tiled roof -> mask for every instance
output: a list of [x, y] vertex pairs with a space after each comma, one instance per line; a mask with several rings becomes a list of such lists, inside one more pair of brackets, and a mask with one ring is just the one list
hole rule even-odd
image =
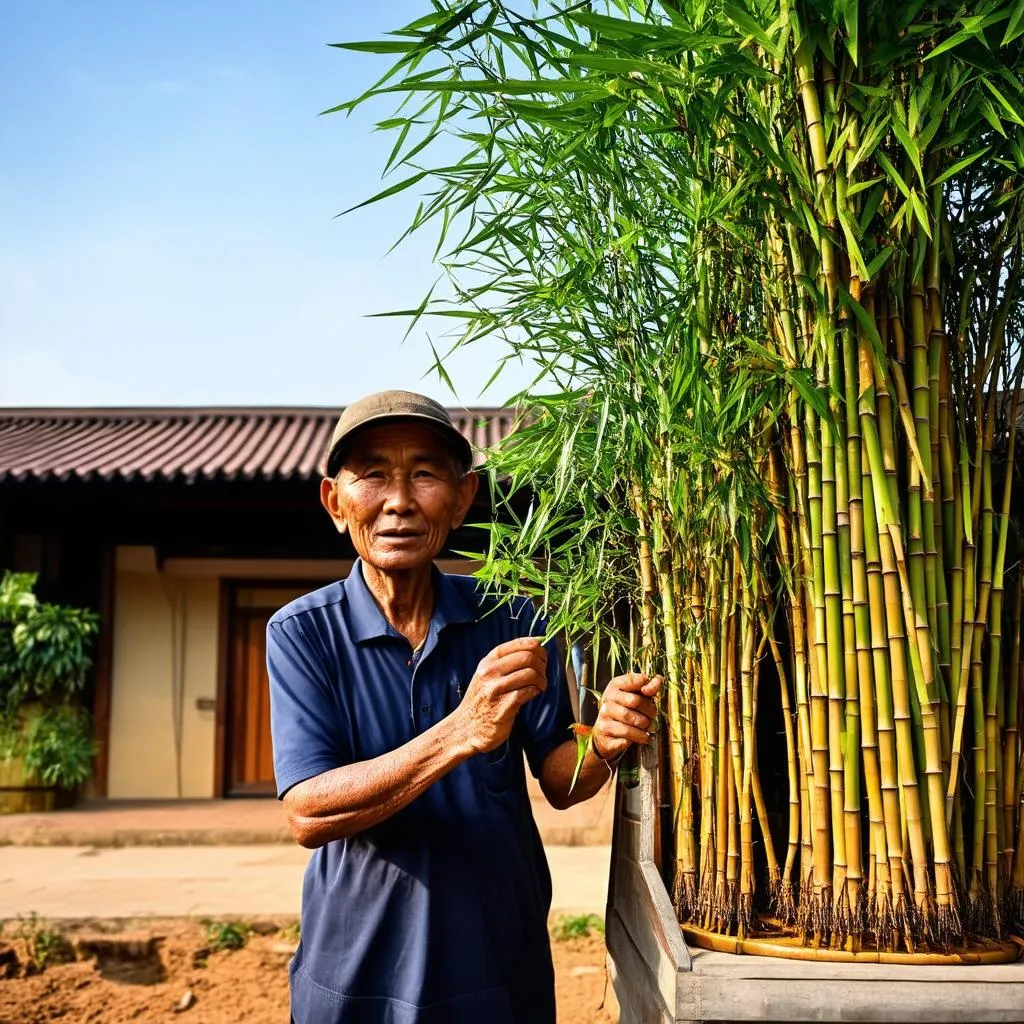
[[[250, 480], [306, 479], [318, 476], [327, 443], [340, 410], [312, 408], [224, 408], [126, 409], [0, 409], [0, 481], [129, 480], [139, 481]], [[450, 409], [454, 424], [479, 452], [506, 436], [514, 425], [514, 413], [506, 408]]]

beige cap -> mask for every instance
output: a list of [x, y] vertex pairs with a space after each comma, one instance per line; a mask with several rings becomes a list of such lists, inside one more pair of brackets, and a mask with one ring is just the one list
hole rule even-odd
[[347, 406], [338, 420], [327, 449], [325, 460], [326, 473], [330, 477], [336, 476], [342, 465], [347, 443], [355, 432], [365, 427], [395, 420], [408, 420], [421, 423], [433, 429], [449, 443], [465, 471], [472, 467], [473, 455], [470, 444], [454, 425], [446, 409], [434, 400], [420, 394], [398, 390], [389, 390], [366, 396]]

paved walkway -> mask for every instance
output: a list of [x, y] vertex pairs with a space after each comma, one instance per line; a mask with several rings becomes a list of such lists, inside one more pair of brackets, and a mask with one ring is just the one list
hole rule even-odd
[[[106, 848], [62, 846], [40, 847], [8, 846], [0, 849], [0, 919], [34, 914], [50, 919], [175, 917], [292, 918], [298, 916], [302, 876], [310, 852], [299, 847], [281, 845]], [[609, 846], [566, 847], [557, 845], [546, 848], [553, 878], [552, 915], [594, 913], [604, 917], [610, 853]]]
[[[293, 844], [280, 803], [271, 797], [227, 800], [100, 801], [46, 814], [0, 815], [0, 846], [72, 846], [93, 847], [243, 845]], [[531, 777], [529, 784], [534, 816], [546, 846], [608, 845], [612, 839], [613, 801], [609, 787], [586, 803], [561, 812], [551, 809]]]

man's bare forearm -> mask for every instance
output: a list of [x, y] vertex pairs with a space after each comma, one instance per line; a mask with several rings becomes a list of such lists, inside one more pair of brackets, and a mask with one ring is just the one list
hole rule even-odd
[[450, 716], [394, 751], [373, 759], [337, 768], [297, 784], [283, 797], [293, 836], [300, 845], [313, 849], [335, 840], [358, 834], [384, 821], [410, 804], [435, 782], [474, 754], [467, 731], [457, 718]]
[[575, 740], [570, 740], [553, 750], [545, 760], [541, 770], [540, 785], [549, 803], [557, 809], [564, 809], [591, 798], [607, 784], [614, 773], [614, 768], [588, 751], [575, 785], [569, 793], [577, 758], [577, 748]]

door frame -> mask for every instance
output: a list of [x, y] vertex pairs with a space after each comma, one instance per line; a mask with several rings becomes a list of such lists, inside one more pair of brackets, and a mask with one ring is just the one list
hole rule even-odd
[[248, 577], [234, 578], [220, 578], [219, 585], [218, 639], [213, 796], [217, 799], [255, 797], [266, 797], [273, 794], [262, 788], [249, 793], [231, 789], [232, 769], [231, 760], [234, 754], [236, 710], [234, 704], [233, 682], [234, 662], [234, 629], [238, 613], [237, 596], [239, 590], [260, 588], [277, 589], [304, 589], [307, 593], [333, 582], [333, 576], [314, 578]]

